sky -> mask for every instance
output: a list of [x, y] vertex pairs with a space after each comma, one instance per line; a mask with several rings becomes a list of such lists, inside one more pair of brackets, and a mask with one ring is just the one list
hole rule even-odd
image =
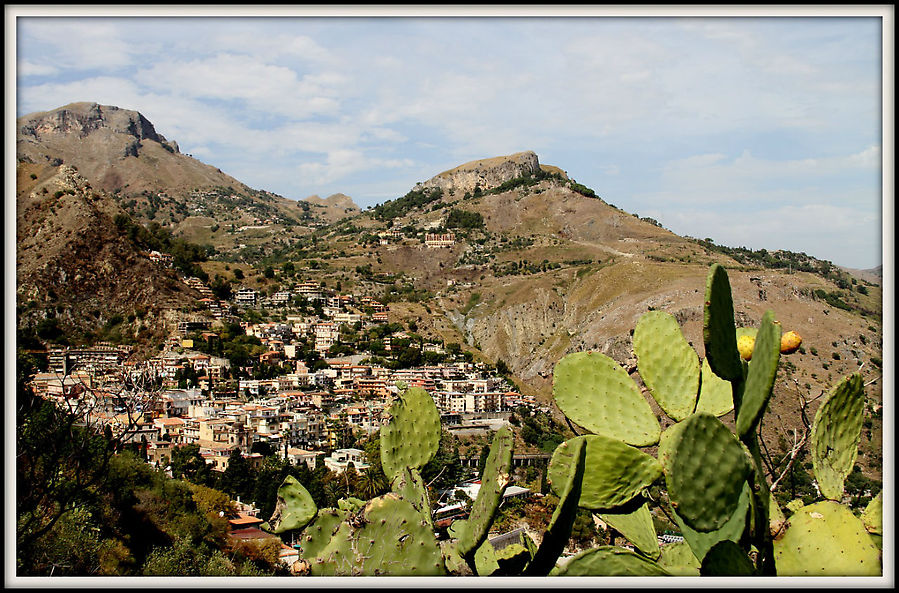
[[852, 268], [867, 269], [884, 263], [884, 208], [888, 208], [887, 237], [891, 247], [892, 201], [882, 202], [884, 145], [883, 98], [883, 84], [882, 18], [861, 13], [846, 17], [759, 17], [621, 16], [556, 14], [463, 17], [457, 12], [426, 16], [260, 16], [163, 15], [102, 18], [96, 14], [62, 17], [46, 10], [36, 17], [19, 10], [15, 23], [15, 116], [49, 110], [80, 100], [138, 110], [182, 150], [251, 186], [295, 199], [343, 192], [364, 208], [404, 195], [414, 184], [468, 161], [533, 149], [541, 163], [555, 165], [617, 207], [655, 220], [680, 235], [712, 239], [720, 245], [797, 251]]

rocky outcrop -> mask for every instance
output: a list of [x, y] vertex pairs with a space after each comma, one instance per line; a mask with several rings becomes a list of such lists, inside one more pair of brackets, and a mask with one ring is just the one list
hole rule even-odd
[[52, 111], [35, 113], [20, 119], [18, 123], [19, 132], [21, 136], [42, 140], [49, 135], [74, 135], [84, 137], [98, 130], [107, 129], [112, 133], [129, 135], [138, 140], [153, 140], [162, 144], [167, 144], [177, 152], [177, 144], [168, 143], [164, 137], [157, 133], [152, 123], [136, 111], [123, 109], [113, 106], [106, 106], [88, 102], [70, 104]]
[[490, 190], [510, 180], [520, 177], [537, 173], [541, 168], [537, 155], [532, 151], [525, 151], [506, 156], [477, 160], [466, 163], [455, 168], [441, 173], [427, 181], [416, 184], [412, 190], [417, 191], [433, 188], [438, 188], [446, 192], [452, 190], [457, 193], [473, 192], [477, 186], [482, 190]]
[[308, 197], [303, 201], [318, 205], [349, 211], [360, 212], [359, 206], [355, 203], [351, 197], [341, 193], [337, 193], [331, 195], [326, 198], [322, 198], [316, 194]]

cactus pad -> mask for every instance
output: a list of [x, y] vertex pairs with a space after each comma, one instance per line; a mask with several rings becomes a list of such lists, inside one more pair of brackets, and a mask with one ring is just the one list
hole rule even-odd
[[433, 529], [433, 521], [427, 489], [418, 470], [408, 468], [404, 467], [395, 477], [391, 488], [400, 498], [411, 503], [416, 510], [422, 515], [423, 519], [427, 521], [430, 527]]
[[332, 537], [348, 515], [347, 511], [330, 508], [319, 510], [316, 520], [306, 526], [302, 533], [300, 542], [303, 558], [310, 560], [315, 558], [329, 543]]
[[343, 510], [349, 513], [354, 513], [361, 509], [365, 506], [367, 502], [355, 497], [350, 497], [338, 500], [338, 509]]
[[879, 552], [862, 522], [848, 508], [833, 501], [824, 501], [800, 508], [790, 517], [786, 528], [781, 536], [773, 541], [776, 570], [779, 576], [878, 576], [882, 571]]
[[776, 537], [779, 532], [783, 529], [786, 522], [786, 518], [776, 501], [773, 491], [769, 495], [769, 529], [772, 537]]
[[755, 571], [754, 565], [743, 549], [735, 542], [728, 540], [723, 540], [715, 545], [706, 555], [701, 564], [701, 574], [705, 576], [752, 576]]
[[571, 558], [568, 562], [552, 571], [549, 576], [669, 576], [667, 572], [658, 564], [628, 549], [614, 546], [601, 546], [581, 553]]
[[573, 462], [568, 465], [569, 473], [566, 477], [559, 496], [560, 500], [554, 511], [540, 544], [533, 557], [528, 567], [528, 575], [545, 576], [554, 566], [556, 561], [563, 551], [570, 538], [572, 528], [576, 517], [586, 465], [586, 442], [582, 440], [573, 444], [572, 456]]
[[750, 487], [747, 481], [744, 486], [737, 504], [737, 508], [731, 517], [720, 529], [710, 532], [700, 532], [693, 529], [686, 524], [680, 516], [675, 513], [674, 519], [697, 561], [697, 567], [699, 562], [716, 543], [726, 540], [737, 542], [744, 532], [750, 508]]
[[471, 569], [459, 553], [456, 541], [448, 540], [439, 541], [440, 550], [443, 556], [446, 569], [451, 575], [463, 575], [467, 576], [472, 574]]
[[686, 541], [679, 541], [662, 546], [658, 563], [666, 572], [673, 576], [700, 576], [700, 563], [693, 553], [690, 547]]
[[682, 420], [692, 413], [695, 407], [699, 383], [700, 369], [698, 356], [684, 337], [676, 320], [671, 314], [661, 311], [651, 311], [642, 315], [635, 328], [633, 336], [633, 345], [638, 361], [638, 367], [640, 375], [653, 397], [668, 416], [678, 421]]
[[657, 443], [660, 433], [659, 424], [648, 403], [639, 390], [636, 384], [622, 367], [609, 357], [597, 352], [580, 352], [567, 355], [556, 364], [553, 373], [553, 390], [555, 401], [564, 414], [571, 420], [591, 432], [619, 439], [635, 446], [647, 446]]
[[500, 504], [504, 492], [510, 481], [513, 447], [513, 434], [509, 426], [504, 426], [496, 432], [492, 442], [481, 480], [481, 485], [476, 498], [472, 505], [469, 517], [456, 532], [459, 534], [458, 549], [461, 555], [467, 559], [473, 558], [473, 554], [487, 536], [489, 528]]
[[579, 441], [583, 441], [586, 449], [586, 465], [588, 469], [583, 478], [579, 506], [593, 510], [613, 510], [629, 502], [648, 486], [661, 476], [661, 467], [655, 458], [616, 439], [600, 435], [583, 435], [565, 441], [556, 448], [550, 461], [547, 474], [554, 491], [561, 495], [567, 479], [571, 474]]
[[519, 540], [497, 550], [490, 541], [485, 540], [475, 553], [474, 558], [478, 576], [509, 576], [522, 574], [532, 557], [533, 542], [522, 530], [519, 534]]
[[883, 493], [882, 491], [870, 501], [861, 517], [867, 531], [872, 534], [883, 535], [883, 506], [882, 502], [883, 498]]
[[703, 359], [701, 370], [701, 384], [699, 396], [695, 412], [706, 412], [718, 417], [723, 416], [734, 409], [732, 383], [715, 375], [710, 366], [707, 359]]
[[715, 374], [724, 379], [732, 381], [742, 378], [742, 366], [737, 347], [733, 304], [731, 290], [726, 270], [717, 263], [711, 266], [707, 279], [705, 298], [703, 326], [703, 335], [706, 357]]
[[707, 532], [720, 529], [733, 515], [751, 467], [743, 448], [727, 427], [711, 414], [697, 413], [679, 423], [668, 438], [662, 438], [659, 449], [659, 459], [664, 470], [669, 496], [678, 513], [690, 527], [698, 531]]
[[823, 497], [834, 500], [841, 500], [844, 482], [853, 468], [857, 455], [864, 413], [864, 394], [861, 374], [855, 373], [846, 377], [830, 391], [826, 399], [817, 410], [811, 432], [810, 443], [814, 473]]
[[405, 391], [389, 409], [390, 421], [380, 429], [381, 460], [384, 473], [391, 480], [405, 467], [420, 469], [434, 457], [438, 450], [441, 431], [439, 412], [432, 398], [424, 389], [414, 387]]
[[737, 413], [735, 426], [737, 435], [742, 438], [752, 433], [764, 413], [772, 393], [780, 354], [780, 324], [774, 320], [774, 312], [769, 310], [763, 316], [758, 332], [752, 359], [749, 365], [740, 407]]
[[629, 512], [607, 513], [600, 513], [599, 518], [618, 531], [640, 551], [647, 556], [657, 560], [660, 555], [660, 550], [658, 539], [647, 502], [643, 502], [637, 509]]
[[365, 508], [350, 516], [340, 526], [311, 564], [313, 575], [356, 576], [360, 575], [427, 576], [445, 574], [445, 567], [439, 547], [431, 529], [412, 505], [392, 492], [367, 502]]
[[276, 506], [269, 523], [274, 533], [279, 534], [288, 531], [302, 529], [316, 517], [317, 508], [309, 492], [292, 476], [287, 476], [278, 489]]

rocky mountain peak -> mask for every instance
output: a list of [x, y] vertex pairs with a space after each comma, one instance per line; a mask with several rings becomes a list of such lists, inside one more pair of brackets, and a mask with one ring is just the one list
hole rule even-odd
[[351, 197], [341, 193], [335, 193], [326, 198], [322, 198], [316, 194], [307, 197], [303, 200], [313, 204], [331, 207], [347, 209], [356, 211], [360, 210]]
[[[90, 102], [80, 102], [70, 104], [51, 111], [35, 113], [19, 119], [19, 133], [23, 136], [41, 140], [52, 135], [75, 135], [83, 138], [96, 131], [105, 129], [113, 133], [131, 136], [138, 140], [152, 140], [166, 144], [166, 139], [156, 131], [152, 123], [137, 111], [128, 110], [113, 106], [106, 106]], [[175, 149], [176, 145], [169, 145]]]
[[427, 181], [416, 184], [412, 190], [419, 191], [426, 189], [437, 188], [446, 191], [451, 189], [459, 192], [469, 192], [478, 187], [482, 190], [488, 190], [496, 187], [512, 179], [533, 174], [542, 169], [537, 156], [533, 151], [523, 151], [515, 154], [471, 161], [439, 174]]

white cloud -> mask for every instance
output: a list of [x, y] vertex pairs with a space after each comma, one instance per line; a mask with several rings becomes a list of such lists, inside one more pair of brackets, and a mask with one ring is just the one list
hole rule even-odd
[[49, 64], [37, 63], [26, 60], [20, 60], [16, 66], [16, 72], [18, 76], [45, 76], [58, 73], [58, 68]]
[[293, 70], [283, 66], [268, 64], [254, 57], [231, 54], [221, 54], [213, 57], [186, 61], [163, 61], [138, 72], [135, 79], [141, 83], [159, 92], [171, 92], [187, 97], [220, 100], [239, 100], [245, 103], [247, 108], [274, 113], [296, 119], [301, 119], [320, 114], [335, 114], [339, 106], [339, 89], [346, 79], [338, 75], [328, 74], [301, 77]]
[[415, 164], [411, 159], [387, 159], [370, 156], [359, 150], [343, 149], [329, 152], [324, 162], [310, 162], [299, 165], [297, 169], [301, 176], [307, 177], [312, 184], [323, 185], [332, 183], [337, 180], [355, 173], [380, 169], [410, 168]]
[[68, 71], [83, 71], [121, 68], [132, 64], [134, 47], [128, 40], [122, 38], [122, 32], [115, 23], [102, 19], [82, 18], [70, 19], [58, 19], [35, 17], [19, 18], [17, 25], [21, 48], [33, 49], [46, 60], [52, 60], [53, 65]]
[[[849, 193], [864, 201], [870, 213], [881, 159], [879, 143], [879, 37], [854, 21], [727, 19], [407, 19], [232, 19], [126, 20], [85, 19], [31, 22], [20, 28], [22, 73], [50, 75], [54, 66], [67, 77], [53, 84], [30, 85], [26, 74], [17, 90], [22, 112], [51, 109], [80, 99], [140, 110], [166, 137], [251, 185], [289, 195], [292, 188], [347, 184], [364, 192], [363, 176], [373, 180], [369, 196], [386, 195], [468, 160], [531, 149], [590, 186], [599, 179], [618, 193], [594, 188], [620, 205], [666, 222], [677, 212], [751, 204], [760, 210], [786, 205], [829, 204], [836, 207]], [[78, 77], [92, 68], [103, 68], [103, 76]]]

